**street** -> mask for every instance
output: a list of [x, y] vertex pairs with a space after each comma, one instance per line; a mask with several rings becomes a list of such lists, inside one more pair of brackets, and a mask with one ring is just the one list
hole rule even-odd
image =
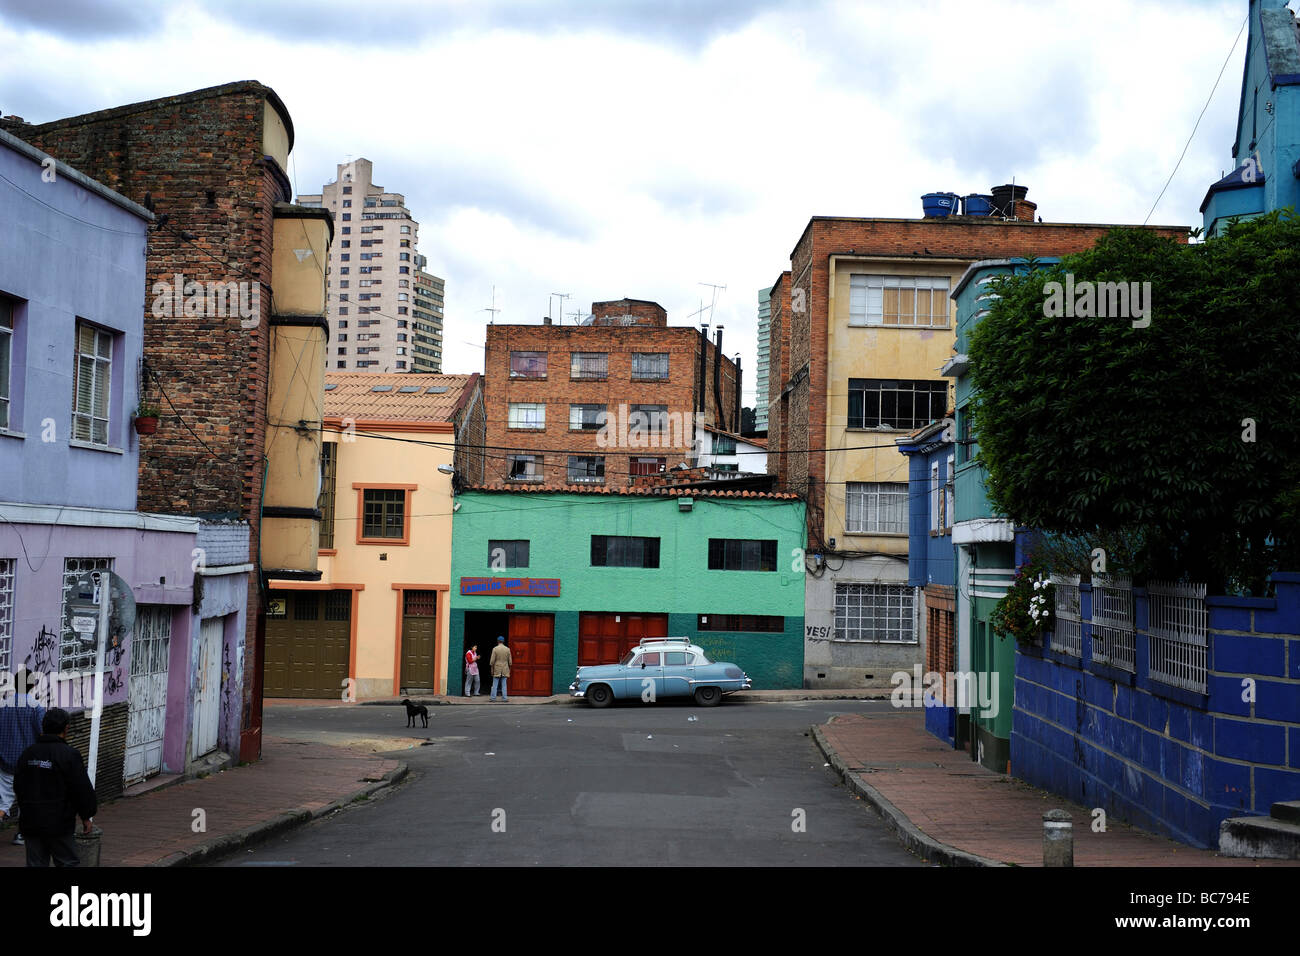
[[375, 748], [391, 736], [412, 773], [398, 789], [223, 860], [222, 866], [527, 865], [924, 865], [900, 846], [878, 817], [847, 792], [806, 733], [833, 714], [888, 709], [888, 702], [844, 701], [758, 702], [737, 697], [707, 710], [686, 702], [634, 703], [596, 712], [582, 705], [483, 704], [476, 706], [431, 706], [429, 729], [406, 729], [403, 707], [278, 706], [266, 708], [268, 736]]

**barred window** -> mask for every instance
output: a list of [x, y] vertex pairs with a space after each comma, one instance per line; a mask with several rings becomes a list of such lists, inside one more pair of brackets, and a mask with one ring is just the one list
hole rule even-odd
[[657, 475], [665, 471], [666, 463], [666, 458], [660, 457], [629, 457], [629, 475], [636, 476]]
[[668, 424], [667, 417], [668, 411], [666, 405], [648, 405], [634, 404], [629, 406], [628, 427], [630, 432], [656, 432], [666, 430]]
[[875, 428], [910, 431], [942, 418], [947, 413], [948, 383], [943, 381], [877, 380], [850, 379], [848, 389], [847, 428]]
[[909, 586], [898, 585], [837, 584], [835, 594], [835, 624], [834, 641], [894, 643], [916, 643], [914, 620], [914, 592]]
[[906, 533], [908, 529], [908, 485], [904, 483], [846, 483], [846, 514], [845, 529], [847, 533]]
[[737, 443], [734, 437], [724, 435], [712, 434], [712, 453], [717, 456], [728, 456], [735, 455], [737, 451]]
[[12, 671], [12, 645], [15, 596], [14, 592], [15, 580], [15, 559], [0, 559], [0, 671]]
[[488, 564], [491, 569], [518, 568], [527, 568], [529, 564], [530, 541], [526, 539], [522, 540], [494, 540], [490, 539], [488, 553], [489, 559]]
[[[64, 564], [62, 595], [61, 630], [59, 648], [59, 671], [93, 671], [96, 653], [96, 644], [83, 645], [79, 636], [72, 628], [69, 601], [77, 581], [83, 572], [112, 571], [113, 558], [66, 558]], [[95, 581], [97, 588], [107, 585], [104, 574], [95, 574]]]
[[570, 483], [600, 483], [604, 482], [605, 466], [605, 460], [603, 456], [570, 456], [568, 460], [567, 478]]
[[669, 353], [633, 353], [631, 378], [635, 379], [648, 380], [666, 380], [669, 376]]
[[334, 526], [336, 479], [336, 443], [323, 441], [321, 449], [321, 488], [317, 506], [321, 513], [321, 518], [319, 528], [318, 547], [326, 550], [334, 548]]
[[571, 357], [571, 378], [576, 379], [602, 380], [607, 378], [607, 353], [587, 352], [572, 352]]
[[570, 404], [570, 430], [597, 430], [605, 425], [607, 417], [607, 407], [603, 404]]
[[511, 481], [541, 481], [543, 477], [543, 460], [542, 456], [522, 455], [509, 455], [508, 460], [508, 473]]

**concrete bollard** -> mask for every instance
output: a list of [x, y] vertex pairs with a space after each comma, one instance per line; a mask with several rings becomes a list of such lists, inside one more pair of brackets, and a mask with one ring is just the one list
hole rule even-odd
[[1073, 867], [1073, 832], [1072, 818], [1066, 810], [1054, 809], [1043, 814], [1043, 867]]
[[81, 867], [100, 867], [102, 829], [92, 824], [92, 832], [87, 834], [79, 827], [75, 834], [77, 851]]

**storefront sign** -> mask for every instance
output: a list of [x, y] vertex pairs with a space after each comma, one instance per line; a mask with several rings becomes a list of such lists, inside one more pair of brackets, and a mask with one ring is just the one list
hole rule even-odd
[[560, 579], [479, 577], [462, 577], [460, 593], [464, 596], [517, 596], [560, 597]]

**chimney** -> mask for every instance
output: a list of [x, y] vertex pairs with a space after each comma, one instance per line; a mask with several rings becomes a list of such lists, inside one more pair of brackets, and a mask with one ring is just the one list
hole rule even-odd
[[552, 325], [552, 320], [550, 316], [544, 316], [542, 319], [543, 325], [548, 326]]
[[1035, 222], [1037, 206], [1035, 202], [1023, 199], [1015, 201], [1015, 218], [1020, 221]]

